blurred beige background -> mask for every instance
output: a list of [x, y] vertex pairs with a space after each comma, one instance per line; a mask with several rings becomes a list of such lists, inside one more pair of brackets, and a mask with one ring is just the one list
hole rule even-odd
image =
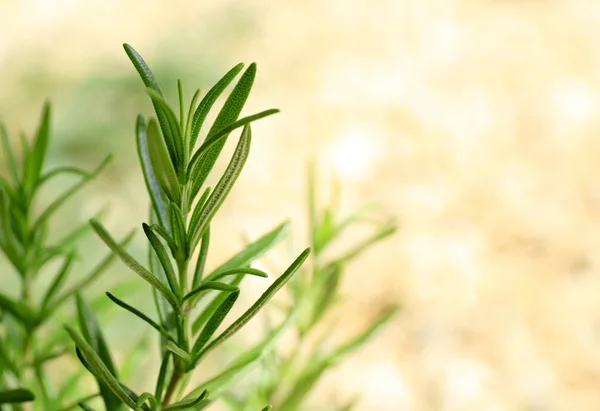
[[[319, 386], [318, 395], [340, 401], [362, 392], [361, 410], [418, 410], [539, 411], [600, 409], [600, 195], [598, 156], [600, 145], [600, 2], [589, 0], [440, 0], [212, 1], [0, 1], [0, 117], [14, 130], [32, 131], [44, 98], [55, 102], [57, 144], [53, 159], [93, 164], [111, 150], [117, 156], [111, 172], [87, 191], [89, 197], [72, 210], [83, 220], [101, 204], [111, 204], [110, 227], [121, 232], [136, 224], [146, 205], [134, 153], [133, 122], [138, 109], [149, 106], [120, 45], [131, 43], [151, 65], [161, 60], [160, 79], [173, 97], [176, 76], [182, 72], [189, 91], [198, 85], [205, 89], [237, 61], [258, 62], [257, 82], [245, 113], [278, 106], [283, 113], [255, 124], [253, 152], [240, 181], [218, 222], [225, 235], [215, 237], [215, 261], [232, 253], [231, 240], [245, 233], [254, 237], [284, 218], [294, 218], [298, 250], [303, 243], [306, 160], [316, 154], [324, 168], [342, 178], [346, 210], [375, 201], [400, 220], [401, 231], [352, 266], [343, 286], [347, 296], [338, 333], [348, 335], [376, 313], [382, 301], [400, 301], [405, 309], [389, 329], [332, 373]], [[134, 97], [122, 100], [116, 92], [124, 89]]]

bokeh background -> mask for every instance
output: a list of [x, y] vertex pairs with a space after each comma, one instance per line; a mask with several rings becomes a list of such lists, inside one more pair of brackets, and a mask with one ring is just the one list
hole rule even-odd
[[[71, 203], [56, 224], [59, 231], [110, 205], [106, 221], [113, 232], [123, 233], [136, 226], [148, 208], [135, 154], [133, 126], [137, 112], [150, 113], [150, 105], [120, 44], [130, 42], [150, 64], [170, 99], [175, 96], [175, 79], [181, 76], [189, 93], [198, 86], [205, 90], [238, 61], [258, 62], [258, 77], [245, 114], [277, 106], [283, 113], [255, 124], [253, 151], [245, 170], [217, 222], [221, 234], [214, 236], [212, 264], [222, 260], [242, 245], [242, 235], [254, 237], [288, 217], [294, 223], [294, 245], [299, 251], [305, 241], [306, 163], [317, 157], [325, 182], [332, 173], [342, 180], [344, 208], [350, 210], [365, 203], [378, 203], [401, 223], [399, 232], [352, 265], [343, 285], [345, 296], [335, 334], [349, 335], [371, 319], [385, 301], [401, 303], [404, 310], [384, 332], [327, 376], [318, 387], [314, 401], [345, 399], [361, 394], [360, 410], [445, 410], [511, 411], [600, 410], [600, 190], [598, 156], [600, 145], [600, 2], [589, 0], [342, 0], [229, 1], [4, 0], [0, 2], [0, 117], [15, 136], [20, 129], [33, 133], [44, 99], [54, 102], [54, 141], [50, 162], [91, 168], [112, 151], [116, 158], [104, 175]], [[121, 325], [117, 310], [104, 320], [111, 335], [131, 331], [127, 344], [138, 343], [129, 318]], [[86, 240], [99, 256], [106, 250], [93, 238]], [[140, 235], [132, 249], [144, 253]]]

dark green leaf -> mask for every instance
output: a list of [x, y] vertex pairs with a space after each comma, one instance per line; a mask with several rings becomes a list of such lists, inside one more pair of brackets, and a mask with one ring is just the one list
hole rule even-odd
[[187, 370], [190, 370], [194, 368], [198, 362], [203, 352], [202, 350], [216, 331], [233, 306], [239, 296], [239, 290], [229, 295], [218, 308], [208, 321], [197, 339], [192, 349], [191, 353], [192, 360]]
[[164, 135], [164, 141], [169, 154], [169, 157], [176, 170], [183, 164], [183, 144], [184, 144], [182, 132], [183, 133], [175, 114], [162, 95], [158, 93], [151, 88], [148, 88], [147, 91], [153, 102], [160, 107], [163, 112], [164, 113], [172, 135]]
[[161, 242], [147, 224], [143, 223], [142, 226], [144, 232], [157, 256], [163, 269], [172, 292], [176, 295], [178, 300], [181, 298], [181, 292], [176, 275], [166, 250]]
[[170, 202], [170, 222], [172, 227], [173, 233], [173, 238], [177, 246], [178, 253], [173, 257], [179, 261], [184, 261], [188, 259], [189, 255], [189, 251], [187, 245], [186, 229], [185, 224], [185, 220], [181, 210], [179, 208], [174, 202]]
[[146, 132], [151, 163], [163, 192], [170, 200], [179, 203], [181, 198], [180, 183], [172, 161], [167, 150], [167, 148], [158, 128], [156, 121], [154, 119], [150, 119], [147, 126]]
[[[201, 169], [200, 165], [203, 158], [209, 151], [214, 146], [222, 140], [226, 138], [230, 133], [238, 128], [248, 125], [252, 122], [274, 114], [279, 113], [279, 109], [270, 109], [259, 113], [242, 118], [228, 125], [210, 136], [194, 154], [188, 166], [188, 173], [190, 176], [191, 181], [199, 181], [204, 182], [204, 179], [198, 178], [200, 174]], [[193, 190], [193, 193], [192, 197], [195, 197], [196, 190]]]
[[[214, 134], [237, 119], [246, 101], [253, 84], [256, 72], [256, 64], [252, 63], [244, 73], [227, 99], [207, 135], [207, 140]], [[193, 199], [206, 179], [213, 167], [226, 142], [227, 136], [215, 144], [211, 148], [202, 158], [199, 171], [193, 180], [194, 187], [191, 198]]]
[[27, 389], [19, 388], [20, 389], [4, 390], [0, 390], [0, 404], [15, 403], [20, 403], [32, 401], [36, 398], [33, 393]]
[[[135, 407], [135, 403], [123, 389], [114, 375], [109, 370], [92, 347], [83, 339], [70, 327], [67, 325], [65, 328], [74, 342], [93, 371], [94, 374], [124, 403], [133, 408]], [[116, 408], [107, 408], [111, 410]]]
[[141, 114], [137, 119], [136, 125], [137, 147], [138, 153], [147, 189], [150, 196], [153, 208], [158, 217], [161, 226], [164, 227], [170, 234], [170, 227], [168, 219], [168, 208], [163, 191], [162, 193], [159, 180], [153, 166], [150, 154], [145, 121]]
[[[144, 83], [144, 85], [156, 91], [159, 95], [163, 96], [162, 92], [153, 74], [146, 63], [133, 47], [127, 44], [123, 44], [124, 49]], [[152, 102], [163, 134], [167, 139], [172, 135], [166, 115], [160, 105], [153, 99]]]
[[121, 259], [128, 267], [163, 295], [177, 311], [179, 308], [177, 297], [173, 293], [164, 283], [146, 269], [129, 254], [118, 244], [114, 240], [102, 225], [97, 220], [91, 220], [90, 223], [101, 238]]
[[223, 342], [234, 334], [252, 318], [273, 296], [291, 277], [300, 267], [309, 255], [311, 249], [307, 248], [290, 266], [261, 296], [248, 310], [220, 335], [208, 344], [199, 352], [195, 350], [192, 351], [195, 355], [193, 359], [194, 364], [211, 350]]
[[245, 64], [240, 63], [231, 69], [213, 86], [202, 100], [194, 112], [192, 126], [190, 134], [190, 140], [189, 151], [192, 152], [196, 142], [204, 121], [218, 97], [222, 94], [225, 89], [242, 69]]
[[220, 282], [212, 281], [205, 281], [201, 283], [202, 284], [184, 296], [183, 301], [193, 297], [204, 291], [211, 290], [220, 290], [226, 292], [239, 292], [239, 288], [231, 285]]
[[93, 408], [82, 402], [80, 402], [79, 401], [78, 406], [85, 411], [96, 411]]
[[172, 341], [168, 341], [166, 345], [166, 348], [171, 352], [181, 358], [186, 362], [188, 362], [190, 358], [190, 354], [186, 352], [186, 351], [179, 347], [178, 347], [176, 343]]
[[164, 390], [164, 385], [171, 356], [171, 352], [167, 351], [163, 357], [159, 371], [159, 374], [156, 383], [155, 394], [154, 394], [156, 398], [161, 398]]
[[36, 185], [40, 178], [47, 151], [50, 131], [50, 120], [51, 110], [50, 105], [47, 101], [44, 106], [41, 120], [33, 146], [31, 154], [31, 158], [28, 159], [27, 166], [31, 165], [30, 174], [26, 175], [25, 184], [29, 186], [32, 190]]
[[220, 279], [226, 276], [241, 274], [245, 274], [252, 275], [264, 278], [266, 278], [269, 276], [264, 272], [258, 269], [241, 267], [237, 268], [228, 270], [214, 273], [207, 277], [204, 281], [215, 281]]
[[200, 396], [194, 399], [184, 400], [175, 403], [168, 406], [164, 408], [164, 411], [186, 410], [190, 408], [196, 407], [201, 401], [208, 397], [208, 391], [204, 390]]
[[173, 340], [171, 336], [168, 331], [151, 319], [146, 315], [137, 309], [126, 303], [113, 295], [109, 292], [106, 292], [106, 294], [114, 303], [128, 311], [136, 316], [145, 322], [158, 331], [168, 339]]
[[[85, 340], [94, 351], [102, 362], [108, 372], [116, 378], [118, 378], [114, 364], [109, 349], [96, 318], [93, 312], [87, 303], [82, 299], [80, 295], [77, 295], [76, 300], [79, 325], [83, 336]], [[116, 393], [113, 393], [102, 376], [99, 375], [100, 379], [97, 380], [99, 387], [101, 396], [105, 404], [107, 409], [116, 409], [121, 405], [121, 401]], [[92, 360], [85, 356], [89, 363]], [[83, 347], [78, 346], [83, 352]]]
[[197, 259], [193, 278], [192, 287], [195, 288], [198, 286], [202, 279], [206, 262], [210, 240], [210, 224], [206, 229], [201, 239], [200, 250]]
[[[195, 335], [200, 329], [208, 320], [223, 302], [227, 298], [228, 294], [226, 293], [220, 293], [211, 300], [211, 301], [197, 317], [194, 321], [192, 325], [192, 334]], [[233, 286], [236, 286], [240, 284], [244, 276], [240, 275], [232, 279], [232, 280], [229, 284]]]
[[190, 227], [189, 238], [190, 250], [194, 250], [206, 228], [220, 207], [231, 190], [235, 182], [239, 176], [248, 156], [251, 142], [251, 133], [250, 126], [246, 126], [243, 131], [230, 163], [215, 188], [211, 195], [201, 209], [197, 206], [190, 221]]

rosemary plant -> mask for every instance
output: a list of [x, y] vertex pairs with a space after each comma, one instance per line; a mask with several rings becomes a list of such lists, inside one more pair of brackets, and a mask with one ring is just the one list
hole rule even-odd
[[[290, 305], [283, 308], [283, 314], [294, 335], [293, 343], [286, 344], [285, 352], [278, 351], [272, 343], [269, 350], [263, 346], [262, 359], [257, 370], [257, 377], [249, 382], [244, 394], [230, 391], [223, 395], [228, 405], [235, 411], [250, 411], [256, 409], [258, 404], [271, 403], [276, 411], [299, 411], [303, 409], [306, 400], [317, 382], [326, 371], [337, 364], [345, 356], [365, 343], [385, 324], [392, 319], [398, 308], [394, 306], [383, 307], [382, 313], [357, 336], [333, 348], [328, 348], [327, 341], [332, 334], [327, 315], [340, 299], [339, 286], [343, 278], [345, 268], [371, 246], [396, 232], [395, 223], [388, 221], [380, 221], [372, 217], [372, 207], [365, 207], [342, 219], [338, 217], [339, 182], [333, 181], [333, 196], [330, 206], [319, 212], [317, 205], [314, 171], [311, 167], [309, 175], [309, 228], [313, 252], [308, 265], [302, 268], [305, 273], [294, 278], [289, 284], [290, 293], [292, 297]], [[347, 229], [356, 224], [372, 224], [375, 228], [371, 234], [337, 257], [327, 257], [327, 250], [345, 234]], [[331, 410], [348, 411], [353, 408], [356, 398], [340, 408], [326, 407]], [[282, 326], [267, 329], [267, 336], [282, 332]]]
[[[130, 269], [151, 286], [158, 314], [157, 320], [110, 293], [106, 294], [114, 303], [154, 328], [160, 337], [160, 364], [153, 392], [135, 393], [120, 381], [109, 349], [92, 312], [81, 303], [79, 311], [81, 334], [67, 324], [66, 329], [74, 342], [79, 359], [97, 380], [106, 410], [111, 411], [126, 407], [136, 410], [202, 410], [215, 399], [214, 392], [203, 387], [205, 383], [186, 391], [192, 373], [210, 352], [227, 340], [249, 321], [293, 275], [309, 255], [309, 248], [302, 252], [282, 275], [273, 282], [253, 305], [223, 331], [216, 333], [239, 297], [241, 279], [247, 275], [267, 277], [263, 271], [250, 267], [251, 262], [272, 246], [286, 230], [286, 224], [280, 225], [252, 243], [210, 273], [204, 272], [211, 234], [211, 223], [239, 176], [248, 156], [251, 142], [251, 122], [279, 112], [275, 108], [239, 119], [255, 78], [256, 65], [252, 64], [246, 69], [227, 98], [201, 144], [197, 144], [204, 121], [218, 98], [242, 70], [243, 64], [236, 65], [219, 80], [198, 103], [200, 92], [196, 90], [186, 111], [181, 81], [177, 82], [179, 106], [177, 111], [168, 104], [153, 74], [141, 56], [131, 46], [124, 44], [125, 50], [147, 89], [157, 118], [146, 119], [140, 115], [136, 124], [138, 154], [151, 203], [150, 221], [141, 225], [149, 243], [148, 269], [128, 253], [96, 219], [91, 220], [91, 225], [102, 240]], [[206, 187], [206, 181], [230, 134], [238, 128], [242, 129], [234, 152], [224, 173], [213, 188]], [[82, 401], [81, 408], [92, 409]], [[270, 408], [262, 403], [263, 410]], [[214, 295], [208, 302], [207, 295]]]
[[[50, 362], [68, 352], [67, 347], [68, 342], [60, 325], [65, 319], [57, 317], [58, 309], [66, 302], [98, 278], [114, 258], [110, 253], [89, 273], [73, 281], [69, 281], [78, 253], [76, 243], [89, 229], [87, 223], [78, 227], [59, 241], [53, 241], [48, 237], [50, 219], [69, 198], [97, 175], [108, 164], [110, 157], [106, 158], [92, 173], [73, 167], [62, 167], [46, 170], [47, 151], [50, 139], [50, 126], [51, 108], [47, 103], [43, 110], [41, 121], [32, 144], [21, 134], [21, 157], [17, 158], [5, 126], [0, 124], [3, 156], [8, 168], [8, 177], [0, 177], [0, 250], [18, 277], [21, 290], [10, 290], [3, 285], [0, 290], [0, 404], [12, 403], [11, 409], [16, 411], [24, 409], [20, 403], [37, 399], [36, 404], [43, 410], [73, 409], [65, 403], [65, 399], [78, 383], [79, 377], [75, 374], [61, 387], [50, 386], [47, 371]], [[65, 174], [75, 175], [80, 180], [62, 192], [57, 193], [56, 198], [40, 212], [36, 209], [36, 197], [43, 186], [56, 177]], [[39, 281], [42, 276], [52, 280], [40, 281], [50, 284], [44, 289]], [[52, 265], [60, 262], [56, 271], [52, 273]], [[120, 244], [125, 245], [132, 236], [128, 236]]]

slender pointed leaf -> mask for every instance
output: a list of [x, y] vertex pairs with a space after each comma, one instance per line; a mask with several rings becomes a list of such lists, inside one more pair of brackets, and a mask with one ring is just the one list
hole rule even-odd
[[196, 407], [202, 401], [206, 398], [208, 398], [208, 391], [204, 390], [201, 395], [194, 399], [183, 400], [172, 404], [164, 408], [164, 411], [186, 410], [192, 408]]
[[178, 253], [173, 257], [179, 261], [184, 261], [188, 259], [189, 253], [186, 234], [185, 221], [184, 217], [181, 211], [177, 205], [173, 201], [170, 204], [170, 221], [173, 231], [173, 238], [177, 246]]
[[146, 315], [134, 307], [126, 303], [115, 296], [109, 292], [106, 292], [106, 294], [114, 303], [123, 308], [142, 320], [161, 333], [166, 338], [174, 341], [172, 336], [170, 335], [168, 331]]
[[19, 183], [20, 179], [16, 157], [10, 143], [10, 139], [7, 131], [4, 124], [0, 124], [0, 136], [2, 140], [2, 146], [4, 154], [5, 160], [8, 163], [14, 182]]
[[218, 97], [222, 94], [225, 89], [244, 67], [244, 63], [240, 63], [231, 69], [213, 86], [202, 100], [194, 113], [193, 118], [192, 127], [190, 133], [190, 139], [189, 152], [193, 150], [204, 121]]
[[192, 361], [188, 369], [193, 369], [196, 365], [201, 357], [202, 349], [205, 346], [221, 324], [233, 306], [239, 296], [239, 290], [229, 295], [218, 308], [208, 321], [196, 341], [191, 351]]
[[135, 407], [135, 403], [127, 394], [123, 389], [114, 375], [109, 370], [90, 344], [89, 344], [76, 333], [70, 326], [66, 325], [65, 328], [81, 352], [84, 359], [88, 362], [90, 367], [94, 370], [94, 372], [113, 393], [123, 402], [132, 408]]
[[161, 398], [164, 390], [164, 386], [165, 382], [170, 359], [171, 357], [171, 352], [167, 351], [163, 357], [159, 371], [159, 374], [156, 383], [155, 394], [154, 394], [156, 398]]
[[142, 226], [144, 232], [157, 256], [163, 269], [172, 292], [180, 299], [181, 298], [180, 289], [175, 272], [172, 265], [167, 252], [157, 236], [154, 233], [147, 224], [143, 223]]
[[[145, 86], [151, 88], [156, 91], [159, 95], [163, 96], [162, 91], [152, 72], [144, 60], [135, 49], [128, 44], [123, 44], [125, 51], [141, 78]], [[153, 99], [152, 101], [161, 130], [166, 139], [170, 139], [171, 132], [168, 120], [161, 106]], [[174, 156], [174, 152], [170, 155]]]
[[[192, 325], [192, 335], [195, 335], [200, 329], [208, 320], [223, 302], [227, 298], [228, 294], [226, 293], [220, 293], [211, 300], [211, 301], [197, 317], [194, 321]], [[233, 286], [238, 286], [241, 282], [244, 276], [243, 275], [239, 275], [232, 279], [232, 280], [229, 284]]]
[[206, 229], [201, 239], [200, 251], [199, 251], [194, 272], [193, 280], [192, 284], [192, 288], [196, 288], [200, 283], [202, 279], [206, 262], [210, 240], [210, 224]]
[[152, 163], [146, 130], [146, 124], [144, 119], [141, 115], [137, 117], [136, 128], [136, 137], [138, 154], [140, 161], [147, 189], [150, 196], [153, 208], [157, 215], [161, 226], [164, 227], [170, 234], [170, 225], [168, 219], [168, 207], [158, 179], [157, 174]]
[[197, 353], [194, 359], [195, 363], [207, 353], [223, 342], [234, 334], [252, 318], [273, 296], [291, 277], [300, 267], [309, 255], [311, 249], [307, 248], [290, 266], [261, 296], [245, 313], [220, 335], [204, 347], [201, 351]]
[[190, 354], [185, 351], [181, 348], [177, 346], [175, 342], [171, 341], [168, 341], [166, 347], [169, 351], [181, 358], [185, 361], [188, 362], [190, 358]]
[[248, 156], [251, 142], [251, 133], [250, 126], [246, 126], [244, 130], [230, 162], [228, 166], [211, 195], [200, 210], [197, 205], [190, 221], [190, 233], [189, 240], [191, 250], [195, 249], [206, 228], [220, 207], [231, 190], [235, 182], [239, 176]]
[[147, 92], [154, 102], [160, 107], [165, 115], [171, 134], [170, 136], [163, 136], [170, 159], [177, 170], [183, 163], [183, 143], [184, 145], [182, 130], [175, 114], [163, 96], [151, 88], [147, 88]]
[[22, 403], [26, 402], [33, 401], [35, 398], [34, 394], [30, 391], [22, 388], [7, 390], [0, 390], [0, 404], [9, 404]]
[[[194, 154], [188, 166], [188, 172], [192, 181], [205, 181], [198, 177], [201, 170], [200, 165], [204, 155], [206, 155], [213, 146], [228, 136], [230, 133], [238, 128], [245, 126], [255, 121], [274, 114], [279, 113], [279, 109], [271, 109], [242, 118], [226, 126], [209, 137]], [[198, 192], [194, 190], [193, 193]]]
[[179, 203], [181, 198], [180, 185], [173, 163], [170, 157], [163, 139], [161, 135], [157, 124], [154, 119], [150, 119], [146, 129], [149, 152], [153, 169], [164, 194], [172, 201]]
[[205, 279], [205, 282], [210, 281], [215, 281], [227, 276], [241, 274], [246, 274], [266, 278], [269, 276], [265, 272], [257, 269], [241, 267], [214, 273], [210, 276]]
[[73, 252], [67, 255], [63, 264], [58, 272], [55, 276], [51, 284], [47, 290], [42, 300], [41, 308], [43, 312], [48, 304], [54, 296], [60, 289], [63, 286], [70, 268], [75, 256]]
[[36, 321], [36, 315], [28, 306], [21, 302], [15, 300], [0, 292], [0, 311], [4, 311], [10, 314], [20, 322], [24, 326], [28, 328], [34, 325]]
[[190, 298], [195, 296], [204, 291], [211, 290], [218, 290], [226, 292], [239, 292], [239, 288], [231, 285], [220, 282], [212, 281], [204, 281], [202, 284], [184, 296], [183, 301], [185, 301]]
[[[227, 99], [207, 135], [207, 140], [214, 134], [237, 119], [246, 101], [253, 84], [256, 73], [256, 64], [252, 63], [244, 73]], [[215, 144], [202, 157], [199, 172], [195, 174], [193, 181], [196, 188], [191, 193], [193, 199], [213, 167], [226, 142], [227, 138], [226, 136]]]
[[164, 283], [146, 269], [129, 254], [118, 244], [114, 240], [102, 225], [97, 221], [92, 219], [90, 222], [97, 233], [106, 244], [110, 248], [118, 255], [125, 264], [166, 298], [173, 307], [178, 310], [179, 308], [177, 297], [173, 293]]

